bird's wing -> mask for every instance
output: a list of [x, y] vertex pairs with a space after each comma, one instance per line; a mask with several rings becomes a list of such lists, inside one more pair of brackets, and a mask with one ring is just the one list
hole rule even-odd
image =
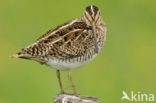
[[78, 56], [83, 55], [87, 50], [88, 49], [94, 45], [94, 41], [92, 33], [92, 28], [88, 26], [83, 22], [82, 23], [81, 19], [75, 19], [75, 20], [68, 22], [51, 30], [42, 36], [35, 42], [31, 45], [27, 47], [27, 51], [34, 56], [48, 56], [60, 58], [66, 58]]

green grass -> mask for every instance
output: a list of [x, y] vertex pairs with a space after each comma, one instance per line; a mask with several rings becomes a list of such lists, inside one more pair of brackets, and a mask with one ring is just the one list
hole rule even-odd
[[[137, 92], [140, 91], [143, 93], [152, 93], [156, 95], [156, 24], [156, 0], [115, 0], [117, 1], [109, 0], [39, 0], [1, 0], [0, 3], [0, 51], [0, 103], [51, 103], [55, 95], [60, 92], [55, 72], [55, 70], [39, 64], [33, 61], [8, 58], [13, 54], [19, 51], [19, 49], [30, 44], [36, 39], [50, 29], [74, 18], [81, 17], [83, 11], [86, 6], [94, 4], [100, 8], [102, 16], [107, 25], [107, 38], [105, 46], [100, 54], [91, 62], [87, 65], [73, 72], [73, 79], [80, 94], [90, 96], [95, 96], [103, 103], [120, 103], [123, 90], [130, 92], [132, 90]], [[63, 82], [66, 91], [73, 92], [67, 77], [67, 72], [62, 72]]]

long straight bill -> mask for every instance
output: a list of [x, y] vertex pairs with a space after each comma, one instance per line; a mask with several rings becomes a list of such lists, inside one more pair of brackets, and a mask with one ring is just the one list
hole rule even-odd
[[95, 45], [96, 53], [99, 53], [99, 51], [97, 39], [96, 34], [97, 34], [95, 26], [95, 23], [93, 21], [92, 26], [94, 38], [94, 41]]

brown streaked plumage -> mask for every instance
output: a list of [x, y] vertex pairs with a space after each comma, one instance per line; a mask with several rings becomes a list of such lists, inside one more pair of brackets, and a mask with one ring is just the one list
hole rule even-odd
[[73, 89], [74, 89], [74, 93], [76, 93], [76, 90], [71, 77], [71, 72], [72, 70], [80, 67], [87, 64], [88, 63], [97, 56], [97, 55], [101, 50], [104, 45], [104, 43], [106, 39], [106, 27], [101, 17], [99, 8], [95, 6], [87, 6], [82, 17], [68, 22], [55, 28], [50, 30], [42, 36], [38, 38], [35, 42], [27, 47], [22, 49], [21, 52], [17, 53], [11, 57], [15, 57], [27, 59], [34, 60], [42, 64], [45, 64], [53, 68], [57, 69], [57, 75], [59, 82], [61, 90], [61, 92], [64, 92], [60, 77], [60, 71], [58, 70], [70, 70], [69, 75], [69, 80], [71, 81]]

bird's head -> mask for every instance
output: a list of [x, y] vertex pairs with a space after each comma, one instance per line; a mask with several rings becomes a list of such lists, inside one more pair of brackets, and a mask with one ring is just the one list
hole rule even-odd
[[94, 25], [99, 25], [101, 20], [102, 19], [100, 15], [100, 11], [98, 7], [94, 6], [88, 6], [87, 8], [86, 6], [84, 13], [82, 17], [82, 19], [87, 25], [91, 26], [93, 22], [94, 23], [96, 24]]

